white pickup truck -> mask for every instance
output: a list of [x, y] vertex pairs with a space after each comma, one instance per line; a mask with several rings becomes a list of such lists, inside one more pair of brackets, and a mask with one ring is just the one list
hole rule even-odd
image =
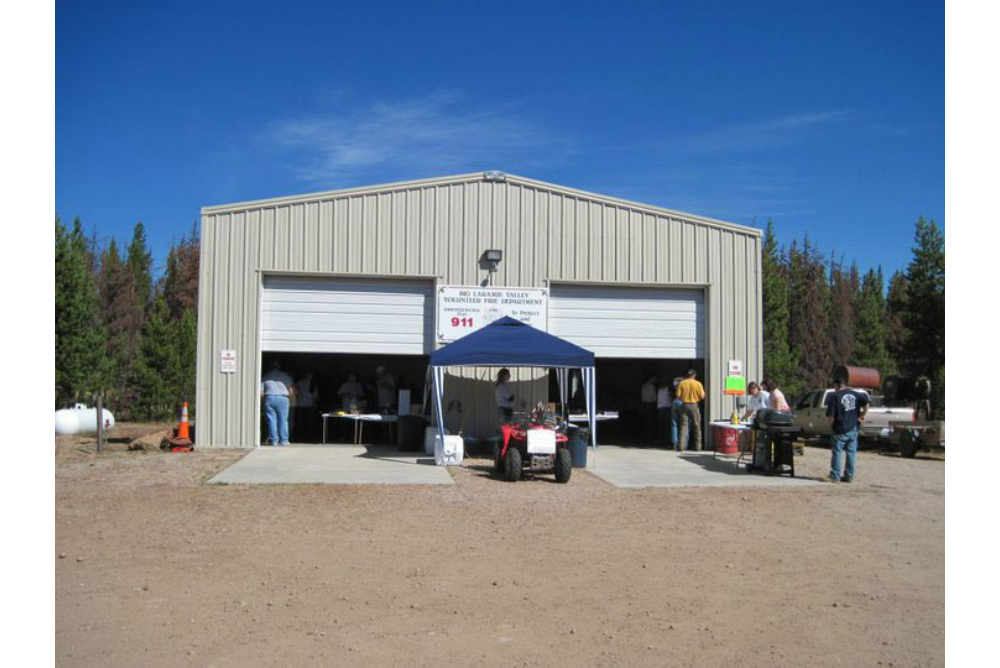
[[[826, 414], [825, 398], [836, 390], [831, 389], [810, 391], [795, 405], [794, 412], [793, 425], [801, 428], [806, 436], [830, 436], [831, 427]], [[914, 409], [906, 407], [881, 407], [881, 397], [873, 397], [863, 388], [854, 390], [868, 395], [872, 403], [869, 408], [864, 421], [860, 424], [859, 437], [871, 439], [887, 439], [890, 435], [890, 422], [914, 421]]]

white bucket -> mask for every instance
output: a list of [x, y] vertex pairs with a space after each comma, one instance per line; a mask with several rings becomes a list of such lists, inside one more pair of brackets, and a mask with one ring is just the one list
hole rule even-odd
[[464, 456], [464, 442], [462, 437], [458, 435], [446, 435], [443, 444], [439, 436], [435, 440], [434, 450], [435, 462], [438, 466], [455, 466], [461, 464]]
[[[425, 454], [432, 455], [435, 453], [435, 443], [439, 438], [439, 429], [435, 426], [429, 426], [425, 428], [424, 451]], [[449, 430], [445, 430], [445, 434], [449, 434]]]

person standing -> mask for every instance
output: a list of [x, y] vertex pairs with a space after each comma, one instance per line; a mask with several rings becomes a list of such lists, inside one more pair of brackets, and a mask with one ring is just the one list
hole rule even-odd
[[289, 396], [296, 391], [291, 377], [282, 370], [279, 360], [274, 360], [269, 371], [262, 377], [261, 390], [268, 430], [268, 444], [276, 446], [289, 446], [289, 439], [288, 419], [289, 413]]
[[301, 435], [298, 431], [297, 426], [297, 407], [298, 397], [297, 392], [292, 392], [296, 387], [296, 377], [298, 374], [290, 375], [293, 383], [289, 386], [288, 405], [288, 416], [287, 420], [288, 426], [288, 433], [289, 437], [295, 435], [297, 439], [301, 441]]
[[315, 421], [316, 391], [312, 372], [307, 370], [296, 384], [297, 401], [295, 432], [298, 439], [312, 440]]
[[341, 400], [341, 404], [344, 409], [350, 409], [351, 404], [364, 397], [365, 392], [363, 387], [358, 381], [356, 373], [349, 373], [346, 380], [339, 387], [337, 393]]
[[789, 413], [790, 409], [783, 392], [779, 389], [773, 380], [765, 380], [762, 384], [764, 389], [769, 393], [769, 402], [767, 407], [775, 411], [783, 413]]
[[377, 366], [376, 371], [377, 401], [379, 411], [385, 414], [390, 413], [397, 403], [397, 383], [395, 377], [383, 366]]
[[[834, 392], [828, 394], [825, 401], [826, 411], [831, 427], [831, 466], [829, 477], [831, 482], [852, 482], [856, 472], [856, 455], [858, 444], [858, 424], [864, 421], [870, 402], [868, 395], [846, 387], [846, 379], [839, 375], [834, 378]], [[846, 452], [846, 465], [842, 476], [841, 469], [841, 453]]]
[[[689, 449], [697, 451], [702, 450], [701, 425], [701, 416], [699, 404], [705, 397], [704, 387], [696, 378], [696, 373], [694, 369], [687, 371], [686, 378], [678, 386], [678, 394], [682, 404], [680, 415], [680, 449]], [[689, 438], [689, 431], [693, 431], [693, 438]]]
[[656, 435], [657, 421], [657, 376], [652, 376], [641, 386], [640, 401], [642, 420], [642, 447], [653, 443]]
[[673, 420], [672, 416], [673, 408], [673, 396], [671, 383], [665, 380], [660, 382], [657, 394], [658, 436], [659, 447], [668, 448], [672, 446], [672, 434]]
[[744, 421], [752, 420], [759, 409], [769, 408], [769, 402], [770, 396], [768, 392], [761, 389], [757, 382], [751, 382], [748, 386], [748, 400], [745, 412], [743, 416]]
[[508, 383], [510, 379], [510, 373], [508, 369], [502, 368], [498, 373], [494, 391], [496, 404], [505, 419], [509, 419], [513, 416], [514, 396]]
[[680, 418], [680, 414], [683, 404], [678, 395], [678, 386], [683, 381], [683, 377], [678, 377], [673, 379], [671, 384], [672, 388], [671, 433], [671, 442], [676, 452], [680, 450], [679, 430]]

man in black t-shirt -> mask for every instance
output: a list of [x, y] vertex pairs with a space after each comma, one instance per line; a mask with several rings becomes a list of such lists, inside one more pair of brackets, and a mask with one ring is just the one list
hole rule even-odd
[[[829, 477], [832, 482], [852, 482], [855, 474], [856, 456], [858, 444], [858, 423], [863, 422], [870, 402], [868, 395], [845, 387], [846, 379], [838, 375], [834, 380], [834, 392], [827, 395], [825, 403], [832, 430], [831, 439], [831, 468]], [[841, 453], [846, 450], [846, 466], [842, 477], [841, 473]]]

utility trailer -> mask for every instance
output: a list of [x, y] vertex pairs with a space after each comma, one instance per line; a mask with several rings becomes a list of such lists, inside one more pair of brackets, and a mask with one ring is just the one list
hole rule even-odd
[[894, 421], [889, 423], [889, 441], [896, 446], [903, 457], [912, 458], [920, 451], [929, 451], [934, 448], [945, 448], [945, 420], [920, 420], [918, 421]]

